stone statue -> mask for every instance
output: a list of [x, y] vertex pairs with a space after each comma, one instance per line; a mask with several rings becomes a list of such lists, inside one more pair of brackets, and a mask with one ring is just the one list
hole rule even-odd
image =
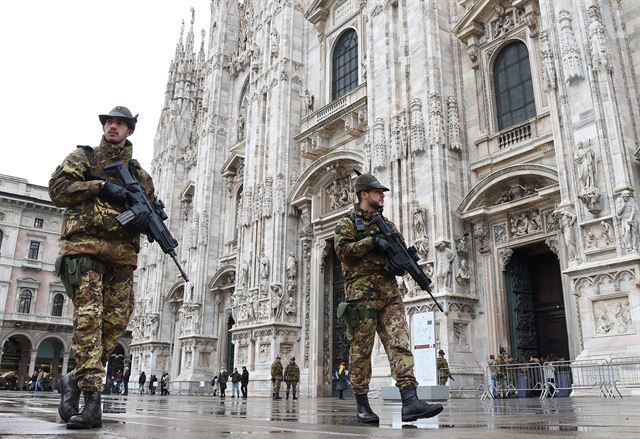
[[437, 253], [437, 271], [436, 275], [439, 288], [450, 288], [452, 279], [451, 274], [451, 267], [453, 260], [455, 257], [455, 252], [449, 248], [450, 243], [446, 241], [440, 241], [435, 244], [435, 246]]
[[294, 252], [290, 252], [288, 256], [286, 265], [287, 275], [287, 279], [291, 280], [295, 280], [296, 279], [297, 271], [297, 263]]
[[269, 261], [266, 255], [265, 256], [264, 252], [260, 258], [260, 278], [261, 282], [264, 281], [268, 281], [269, 277]]
[[238, 278], [238, 287], [241, 288], [246, 288], [248, 283], [248, 274], [249, 269], [247, 264], [246, 262], [242, 262], [240, 266], [240, 274]]
[[595, 182], [596, 175], [595, 164], [595, 155], [593, 151], [590, 147], [585, 147], [584, 142], [580, 141], [577, 146], [577, 150], [574, 154], [574, 160], [576, 164], [577, 177], [580, 184], [581, 192], [585, 192], [588, 188], [592, 188], [596, 187]]
[[458, 263], [456, 274], [456, 281], [461, 285], [465, 285], [469, 283], [470, 275], [468, 267], [467, 260], [462, 258]]
[[632, 250], [635, 248], [635, 244], [637, 231], [637, 206], [635, 200], [633, 199], [631, 191], [625, 189], [616, 200], [616, 217], [621, 222], [623, 245], [626, 250]]
[[427, 236], [426, 229], [426, 214], [425, 209], [421, 208], [418, 202], [414, 200], [413, 203], [413, 210], [414, 228], [416, 239], [423, 238]]
[[607, 221], [601, 221], [602, 231], [600, 236], [604, 241], [605, 245], [608, 246], [612, 244], [611, 233], [611, 227]]
[[238, 142], [244, 139], [245, 137], [245, 123], [246, 123], [244, 115], [240, 113], [237, 120], [237, 140]]
[[288, 296], [284, 309], [285, 314], [290, 315], [295, 315], [296, 311], [296, 305], [295, 300], [293, 296]]
[[575, 260], [577, 256], [575, 235], [574, 226], [576, 220], [576, 216], [572, 212], [568, 210], [563, 211], [559, 212], [559, 221], [567, 251], [567, 256], [569, 261]]
[[279, 284], [271, 284], [272, 297], [271, 302], [272, 314], [275, 320], [282, 320], [283, 304], [283, 298], [284, 292]]
[[314, 95], [311, 94], [308, 89], [305, 89], [303, 93], [300, 96], [304, 103], [305, 115], [307, 115], [313, 112], [314, 110]]

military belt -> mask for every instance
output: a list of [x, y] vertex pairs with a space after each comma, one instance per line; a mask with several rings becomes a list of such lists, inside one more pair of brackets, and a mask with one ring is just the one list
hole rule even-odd
[[101, 261], [94, 257], [87, 255], [65, 255], [57, 257], [55, 264], [56, 272], [61, 279], [68, 296], [73, 299], [75, 292], [75, 288], [79, 285], [81, 275], [85, 272], [89, 270], [98, 272], [100, 275], [104, 275], [106, 271], [106, 265]]

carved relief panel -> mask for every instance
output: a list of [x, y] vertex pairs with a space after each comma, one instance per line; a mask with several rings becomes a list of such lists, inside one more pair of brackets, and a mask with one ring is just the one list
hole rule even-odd
[[635, 328], [631, 317], [629, 299], [627, 295], [621, 297], [607, 298], [603, 298], [592, 302], [593, 319], [595, 331], [595, 336], [620, 335], [635, 333]]

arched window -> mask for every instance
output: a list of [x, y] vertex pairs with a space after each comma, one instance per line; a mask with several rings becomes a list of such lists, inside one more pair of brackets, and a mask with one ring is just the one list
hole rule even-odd
[[64, 296], [60, 293], [59, 293], [54, 296], [52, 312], [52, 316], [58, 316], [58, 317], [62, 316], [63, 307], [64, 303]]
[[523, 43], [518, 41], [505, 46], [497, 57], [493, 69], [498, 129], [502, 130], [535, 116], [535, 105], [528, 51], [527, 46]]
[[33, 295], [32, 291], [28, 289], [23, 289], [20, 295], [19, 306], [18, 312], [27, 314], [30, 312], [30, 308]]
[[332, 99], [335, 99], [347, 93], [353, 89], [358, 85], [358, 49], [357, 34], [355, 30], [349, 29], [340, 36], [335, 46], [332, 59]]

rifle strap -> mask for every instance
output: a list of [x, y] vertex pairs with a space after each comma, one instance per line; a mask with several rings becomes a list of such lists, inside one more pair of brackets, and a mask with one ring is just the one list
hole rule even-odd
[[357, 234], [357, 239], [358, 241], [364, 238], [365, 225], [364, 222], [363, 218], [360, 216], [356, 210], [355, 205], [354, 208], [355, 222]]

